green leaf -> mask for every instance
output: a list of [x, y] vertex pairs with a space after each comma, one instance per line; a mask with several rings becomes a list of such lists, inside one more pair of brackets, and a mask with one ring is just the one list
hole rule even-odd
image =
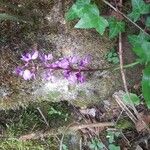
[[136, 55], [140, 57], [143, 61], [148, 62], [150, 61], [150, 43], [149, 41], [150, 37], [143, 35], [145, 34], [140, 33], [139, 35], [132, 35], [128, 36], [129, 42], [130, 42], [132, 46], [132, 50], [136, 53]]
[[79, 21], [75, 26], [75, 28], [79, 28], [84, 29], [94, 28], [96, 26], [97, 22], [97, 16], [94, 16], [92, 17], [87, 14], [85, 14]]
[[115, 18], [111, 18], [109, 21], [109, 38], [111, 39], [118, 35], [120, 32], [124, 32], [125, 30], [125, 23], [121, 21], [117, 21]]
[[95, 28], [97, 32], [101, 34], [101, 36], [104, 32], [106, 28], [107, 26], [108, 28], [108, 21], [103, 17], [98, 15], [100, 14], [98, 7], [94, 4], [90, 4], [90, 1], [83, 2], [85, 1], [81, 0], [78, 0], [70, 9], [66, 14], [66, 20], [71, 20], [75, 19], [80, 18], [79, 22], [75, 25], [75, 28], [88, 29]]
[[102, 36], [105, 30], [107, 26], [108, 28], [109, 23], [108, 25], [108, 21], [103, 17], [101, 16], [100, 15], [97, 23], [97, 26], [95, 27], [97, 32], [101, 34]]
[[150, 11], [150, 5], [146, 4], [143, 0], [132, 0], [132, 11], [129, 15], [130, 18], [133, 19], [134, 23], [135, 22], [140, 18], [140, 15], [144, 14], [148, 14]]
[[150, 27], [150, 17], [147, 17], [146, 24], [147, 27]]
[[144, 70], [142, 80], [142, 92], [146, 103], [148, 108], [150, 108], [150, 63]]
[[87, 29], [91, 28], [95, 28], [97, 32], [98, 32], [102, 35], [103, 34], [105, 30], [108, 25], [108, 23], [106, 19], [100, 16], [92, 15], [94, 14], [90, 15], [92, 14], [88, 15], [90, 14], [85, 14], [79, 21], [75, 26], [75, 28]]
[[[70, 21], [78, 18], [78, 16], [77, 12], [81, 10], [78, 10], [77, 6], [74, 4], [68, 11], [65, 15], [65, 19], [68, 21]], [[82, 9], [81, 7], [80, 9]]]
[[124, 94], [123, 97], [123, 101], [127, 104], [132, 106], [131, 100], [132, 101], [134, 105], [139, 105], [140, 104], [140, 100], [138, 96], [135, 94], [131, 93], [130, 92], [128, 97], [128, 94]]
[[68, 21], [74, 20], [75, 19], [80, 18], [86, 14], [92, 14], [99, 15], [99, 11], [98, 7], [94, 4], [89, 4], [89, 2], [91, 2], [86, 0], [85, 3], [81, 2], [82, 1], [78, 2], [78, 1], [74, 4], [73, 5], [65, 15], [65, 19]]
[[109, 144], [109, 150], [120, 150], [120, 146], [117, 146], [113, 144]]

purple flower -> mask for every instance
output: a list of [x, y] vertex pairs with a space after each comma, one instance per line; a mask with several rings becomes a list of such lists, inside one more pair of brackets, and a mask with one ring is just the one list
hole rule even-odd
[[64, 71], [64, 77], [70, 81], [71, 83], [75, 83], [80, 82], [81, 83], [85, 82], [85, 78], [81, 72], [74, 72], [68, 71]]
[[17, 67], [14, 71], [13, 74], [14, 72], [17, 76], [18, 75], [22, 76], [23, 74], [23, 69], [21, 67]]
[[63, 58], [65, 59], [61, 59], [58, 63], [58, 67], [66, 69], [69, 67], [69, 62], [67, 58]]
[[77, 80], [77, 81], [81, 83], [85, 82], [85, 78], [83, 74], [84, 73], [79, 72], [76, 74]]
[[42, 62], [46, 62], [53, 59], [53, 55], [51, 54], [46, 54], [48, 55], [43, 54], [41, 56], [40, 54], [40, 58]]
[[76, 83], [77, 81], [76, 73], [74, 72], [70, 72], [68, 77], [66, 78], [72, 83]]
[[25, 61], [26, 62], [30, 62], [28, 61], [37, 59], [38, 55], [38, 51], [34, 51], [32, 54], [28, 53], [27, 52], [24, 56], [23, 54], [21, 60]]
[[24, 70], [23, 75], [22, 75], [25, 80], [30, 80], [32, 77], [33, 76], [35, 75], [29, 71], [31, 70], [26, 70], [28, 69]]
[[72, 64], [74, 64], [78, 63], [79, 59], [79, 57], [75, 56], [73, 56], [69, 58], [69, 62]]
[[[35, 79], [35, 73], [41, 69], [43, 70], [44, 68], [44, 76], [43, 74], [44, 79], [54, 81], [55, 79], [55, 78], [52, 73], [57, 70], [61, 71], [64, 73], [64, 77], [70, 81], [71, 83], [75, 83], [79, 82], [82, 83], [85, 81], [85, 77], [83, 73], [85, 71], [88, 69], [87, 67], [90, 61], [90, 57], [88, 56], [87, 56], [82, 59], [77, 56], [73, 56], [69, 57], [61, 58], [56, 61], [52, 61], [53, 59], [53, 58], [52, 54], [39, 54], [39, 52], [35, 50], [36, 51], [30, 52], [32, 53], [27, 53], [24, 55], [22, 55], [21, 60], [25, 61], [25, 64], [21, 67], [17, 67], [14, 72], [16, 74], [23, 77], [25, 81], [26, 80]], [[29, 60], [34, 60], [38, 58], [39, 56], [40, 61], [31, 61]]]
[[86, 67], [89, 63], [91, 59], [91, 57], [89, 55], [85, 57], [80, 61], [80, 66], [82, 67]]

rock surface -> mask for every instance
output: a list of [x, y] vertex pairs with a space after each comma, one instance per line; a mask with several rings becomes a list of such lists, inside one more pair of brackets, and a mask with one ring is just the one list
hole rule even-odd
[[[39, 79], [35, 81], [25, 81], [19, 77], [17, 77], [12, 73], [14, 68], [21, 63], [19, 57], [20, 53], [21, 52], [17, 53], [5, 48], [0, 50], [0, 61], [1, 65], [0, 72], [0, 109], [14, 109], [20, 106], [25, 106], [32, 102], [45, 101], [51, 101], [56, 102], [66, 100], [78, 106], [83, 107], [94, 104], [100, 101], [105, 99], [113, 93], [118, 86], [120, 86], [120, 80], [119, 73], [113, 73], [106, 71], [91, 73], [87, 73], [87, 81], [82, 84], [71, 84], [65, 79], [58, 76], [55, 83], [43, 81], [44, 80]], [[48, 33], [43, 34], [39, 39], [40, 42], [36, 44], [38, 45], [45, 41], [51, 44], [53, 48], [46, 48], [45, 51], [52, 52], [54, 56], [59, 57], [76, 55], [77, 56], [84, 56], [88, 54], [92, 55], [91, 67], [96, 68], [100, 68], [109, 67], [110, 65], [104, 58], [104, 56], [108, 50], [109, 50], [113, 47], [113, 43], [106, 38], [104, 35], [103, 39], [99, 34], [92, 30], [79, 30], [73, 29], [72, 25], [66, 23], [62, 15], [62, 5], [58, 0], [51, 11], [46, 17], [49, 23], [49, 28], [56, 28]]]

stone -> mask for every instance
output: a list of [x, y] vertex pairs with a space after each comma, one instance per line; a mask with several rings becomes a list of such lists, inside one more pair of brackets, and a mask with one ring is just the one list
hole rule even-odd
[[[65, 79], [60, 76], [56, 76], [55, 82], [48, 82], [38, 78], [37, 80], [25, 81], [19, 77], [16, 76], [12, 73], [16, 66], [17, 66], [21, 63], [19, 59], [21, 52], [17, 53], [7, 48], [3, 48], [0, 52], [0, 60], [1, 64], [0, 73], [0, 109], [16, 109], [22, 106], [24, 107], [33, 102], [46, 101], [57, 102], [65, 100], [77, 106], [84, 108], [91, 105], [98, 103], [102, 100], [107, 99], [120, 85], [120, 77], [119, 73], [115, 72], [106, 71], [106, 70], [97, 72], [87, 73], [87, 81], [82, 84], [71, 84]], [[66, 23], [61, 12], [59, 7], [60, 1], [56, 2], [50, 13], [46, 17], [49, 22], [49, 27], [54, 27], [58, 29], [54, 32], [46, 33], [40, 37], [40, 41], [46, 41], [54, 45], [54, 49], [46, 49], [47, 52], [51, 52], [57, 58], [67, 56], [72, 56], [74, 55], [82, 57], [88, 54], [92, 57], [90, 68], [100, 68], [111, 67], [112, 65], [107, 62], [104, 57], [107, 51], [111, 49], [114, 45], [114, 43], [108, 39], [107, 35], [101, 36], [93, 30], [79, 30], [75, 29], [68, 23]]]

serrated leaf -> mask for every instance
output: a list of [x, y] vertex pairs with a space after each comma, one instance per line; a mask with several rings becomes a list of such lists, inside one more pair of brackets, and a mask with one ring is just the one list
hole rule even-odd
[[150, 61], [150, 46], [149, 37], [144, 35], [145, 34], [140, 34], [138, 35], [132, 35], [128, 36], [129, 41], [132, 45], [133, 48], [132, 49], [136, 54], [136, 55], [140, 57], [143, 61], [148, 62]]
[[139, 19], [141, 14], [148, 14], [150, 11], [150, 6], [147, 4], [142, 0], [133, 0], [131, 1], [132, 3], [132, 11], [129, 15], [130, 18], [133, 19], [134, 23], [135, 22]]
[[150, 17], [147, 17], [146, 24], [147, 27], [150, 27]]
[[128, 96], [128, 94], [124, 94], [123, 96], [123, 100], [127, 105], [131, 105], [132, 106], [131, 100], [132, 101], [134, 105], [139, 105], [140, 104], [140, 100], [138, 96], [135, 94], [131, 93], [130, 92]]
[[108, 21], [103, 17], [101, 16], [100, 15], [97, 23], [97, 26], [95, 27], [97, 32], [101, 34], [102, 36], [105, 30], [107, 26], [108, 28], [109, 23], [108, 25]]
[[149, 109], [150, 107], [150, 65], [148, 65], [144, 70], [142, 80], [142, 91], [146, 104]]
[[80, 18], [86, 14], [92, 14], [99, 15], [99, 10], [95, 4], [89, 4], [90, 1], [86, 1], [85, 3], [81, 2], [78, 2], [78, 1], [74, 4], [73, 5], [65, 15], [65, 19], [68, 21], [70, 21], [75, 19]]
[[65, 15], [65, 19], [68, 21], [70, 21], [78, 18], [77, 10], [78, 11], [79, 11], [76, 5], [74, 4], [68, 11]]
[[117, 21], [115, 18], [111, 18], [109, 21], [109, 38], [111, 39], [118, 35], [120, 32], [124, 32], [125, 30], [125, 23], [121, 21]]
[[140, 13], [136, 11], [132, 11], [128, 16], [130, 18], [135, 22], [140, 18]]
[[97, 32], [98, 32], [102, 35], [103, 34], [105, 30], [108, 25], [108, 23], [106, 19], [100, 16], [92, 15], [85, 14], [79, 21], [75, 26], [75, 28], [87, 29], [90, 28], [95, 28]]
[[95, 27], [97, 23], [97, 16], [93, 16], [93, 17], [87, 14], [85, 14], [79, 21], [75, 26], [75, 28], [87, 29], [91, 28], [95, 28]]

